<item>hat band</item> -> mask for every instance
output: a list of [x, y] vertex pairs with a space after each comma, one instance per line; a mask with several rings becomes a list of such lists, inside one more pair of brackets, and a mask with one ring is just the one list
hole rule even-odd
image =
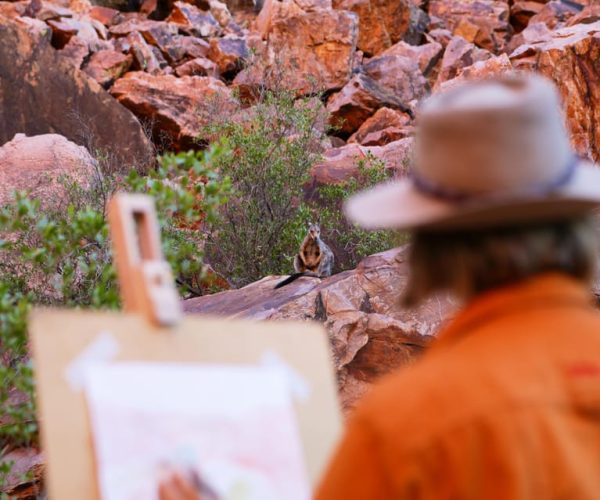
[[[496, 193], [491, 194], [483, 193], [472, 193], [445, 187], [425, 179], [413, 170], [411, 173], [411, 177], [414, 187], [423, 194], [446, 201], [458, 203], [477, 199], [493, 197]], [[573, 155], [559, 176], [549, 182], [536, 185], [529, 186], [522, 190], [517, 191], [515, 194], [541, 195], [548, 194], [568, 184], [575, 172], [577, 166], [580, 160], [577, 156]]]

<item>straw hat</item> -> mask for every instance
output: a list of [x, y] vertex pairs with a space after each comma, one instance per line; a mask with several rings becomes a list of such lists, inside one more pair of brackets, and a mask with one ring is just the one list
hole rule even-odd
[[429, 99], [421, 110], [416, 141], [415, 165], [409, 177], [375, 187], [351, 197], [346, 206], [346, 214], [350, 220], [370, 229], [391, 228], [444, 230], [494, 226], [568, 217], [589, 211], [600, 203], [600, 168], [576, 157], [570, 147], [559, 105], [559, 99], [553, 84], [539, 76], [512, 75], [496, 79], [464, 84]]

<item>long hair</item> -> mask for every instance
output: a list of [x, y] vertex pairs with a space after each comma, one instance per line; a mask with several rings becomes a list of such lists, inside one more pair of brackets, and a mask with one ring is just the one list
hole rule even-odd
[[415, 306], [436, 291], [448, 291], [464, 301], [484, 291], [515, 283], [542, 272], [558, 271], [585, 282], [591, 282], [594, 276], [599, 245], [595, 220], [589, 217], [559, 221], [537, 223], [533, 225], [493, 228], [483, 230], [451, 232], [436, 232], [418, 231], [414, 233], [409, 256], [409, 280], [402, 299], [404, 306]]

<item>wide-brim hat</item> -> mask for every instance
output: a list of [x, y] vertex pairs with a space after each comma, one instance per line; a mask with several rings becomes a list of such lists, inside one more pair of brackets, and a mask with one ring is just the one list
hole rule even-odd
[[577, 158], [571, 148], [564, 126], [557, 91], [551, 82], [539, 76], [514, 74], [498, 78], [463, 84], [428, 99], [420, 111], [412, 172], [404, 178], [380, 185], [351, 197], [345, 206], [346, 214], [351, 221], [370, 229], [386, 228], [448, 230], [491, 227], [567, 218], [588, 212], [600, 204], [600, 169], [595, 164]]

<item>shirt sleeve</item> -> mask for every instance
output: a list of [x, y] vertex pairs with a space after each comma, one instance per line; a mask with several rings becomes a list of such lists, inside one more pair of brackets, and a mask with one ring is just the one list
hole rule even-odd
[[392, 497], [387, 489], [384, 470], [378, 453], [376, 439], [368, 423], [361, 418], [355, 417], [350, 421], [343, 437], [323, 477], [315, 495], [315, 500], [366, 500], [388, 500]]

